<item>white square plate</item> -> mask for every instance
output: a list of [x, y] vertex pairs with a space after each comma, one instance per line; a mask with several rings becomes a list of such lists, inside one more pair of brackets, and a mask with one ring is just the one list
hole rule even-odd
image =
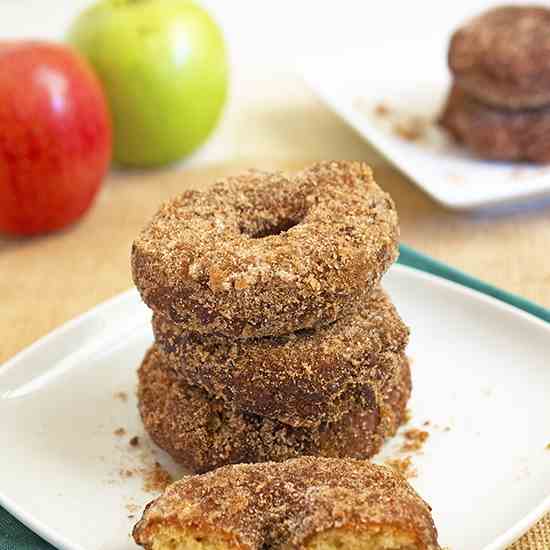
[[[530, 199], [550, 195], [550, 167], [486, 161], [477, 158], [461, 147], [453, 143], [434, 123], [443, 104], [450, 82], [446, 64], [446, 42], [434, 39], [407, 41], [395, 40], [359, 51], [355, 50], [320, 59], [309, 59], [301, 63], [306, 82], [331, 108], [400, 170], [435, 200], [452, 209], [470, 209]], [[426, 127], [417, 141], [409, 141], [399, 136], [395, 127], [407, 128], [419, 127], [416, 121]], [[377, 106], [381, 104], [390, 109], [384, 117], [376, 113]]]
[[[384, 282], [412, 333], [409, 351], [413, 361], [412, 426], [419, 427], [428, 419], [430, 436], [414, 463], [419, 475], [410, 481], [432, 505], [442, 544], [456, 550], [501, 550], [550, 509], [550, 413], [549, 325], [516, 309], [471, 290], [403, 266], [393, 266]], [[139, 464], [152, 447], [145, 436], [135, 406], [136, 367], [152, 338], [149, 324], [150, 316], [135, 291], [129, 291], [56, 331], [0, 367], [0, 504], [59, 548], [75, 550], [121, 550], [135, 548], [128, 534], [151, 494], [144, 491], [139, 477], [121, 478], [119, 471]], [[157, 451], [156, 458], [173, 473], [179, 471], [166, 455]], [[387, 445], [380, 460], [396, 452], [397, 440]], [[131, 450], [127, 438], [139, 434], [141, 447]], [[127, 403], [112, 396], [121, 390], [129, 395]], [[122, 426], [127, 435], [117, 438], [113, 432]]]

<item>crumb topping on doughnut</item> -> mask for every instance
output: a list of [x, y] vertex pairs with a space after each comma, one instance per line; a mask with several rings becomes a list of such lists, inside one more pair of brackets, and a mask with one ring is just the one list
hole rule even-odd
[[431, 509], [399, 474], [389, 468], [364, 461], [305, 457], [284, 462], [227, 466], [204, 475], [184, 478], [167, 488], [164, 494], [147, 507], [141, 520], [134, 529], [134, 537], [137, 543], [151, 549], [155, 537], [162, 537], [163, 530], [192, 537], [215, 536], [224, 543], [220, 548], [272, 549], [315, 548], [314, 542], [320, 538], [346, 533], [361, 538], [379, 532], [392, 533], [407, 543], [397, 546], [372, 545], [372, 549], [391, 548], [413, 550], [438, 550], [437, 533], [431, 517]]
[[253, 171], [219, 181], [207, 192], [187, 191], [163, 205], [134, 243], [132, 253], [133, 276], [145, 302], [156, 311], [190, 331], [240, 337], [280, 335], [330, 322], [352, 310], [356, 299], [371, 291], [397, 255], [398, 223], [393, 201], [374, 181], [371, 169], [365, 163], [340, 161], [319, 163], [294, 175]]

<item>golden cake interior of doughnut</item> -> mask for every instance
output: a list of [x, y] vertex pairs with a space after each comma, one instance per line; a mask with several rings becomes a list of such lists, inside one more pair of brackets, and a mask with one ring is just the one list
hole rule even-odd
[[185, 477], [168, 487], [162, 495], [148, 505], [133, 532], [134, 540], [147, 550], [295, 550], [440, 550], [430, 507], [401, 476], [391, 469], [361, 460], [302, 457], [280, 463], [242, 464], [222, 467], [206, 474]]
[[[371, 525], [357, 528], [342, 527], [319, 533], [303, 546], [306, 550], [424, 550], [424, 546], [420, 545], [412, 533], [390, 526]], [[241, 544], [236, 541], [200, 529], [180, 528], [172, 526], [159, 530], [149, 550], [232, 550], [248, 548]], [[280, 549], [290, 550], [291, 545], [281, 545]]]
[[226, 539], [221, 536], [202, 531], [198, 529], [193, 530], [188, 528], [182, 529], [174, 526], [165, 528], [158, 533], [149, 549], [152, 550], [228, 550], [242, 547], [237, 543]]
[[359, 529], [341, 528], [328, 530], [313, 537], [304, 547], [309, 550], [419, 550], [425, 547], [418, 544], [415, 537], [411, 533], [389, 526], [383, 526], [372, 525]]

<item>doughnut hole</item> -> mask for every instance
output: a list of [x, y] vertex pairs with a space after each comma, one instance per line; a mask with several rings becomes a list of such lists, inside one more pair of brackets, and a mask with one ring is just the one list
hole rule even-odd
[[272, 188], [258, 185], [234, 199], [233, 206], [239, 225], [240, 233], [252, 239], [259, 239], [283, 234], [293, 227], [303, 223], [312, 205], [308, 199], [307, 194], [295, 189], [291, 192], [284, 192], [274, 193]]
[[286, 232], [293, 227], [299, 224], [301, 220], [283, 219], [272, 225], [268, 224], [263, 225], [256, 231], [251, 234], [246, 232], [247, 228], [240, 227], [241, 233], [253, 239], [261, 239], [266, 237], [280, 235]]

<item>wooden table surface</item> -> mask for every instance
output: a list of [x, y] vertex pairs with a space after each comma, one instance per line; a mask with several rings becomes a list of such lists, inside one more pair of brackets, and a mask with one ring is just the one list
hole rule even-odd
[[[473, 275], [550, 308], [550, 205], [496, 212], [470, 214], [449, 212], [433, 202], [373, 152], [322, 106], [310, 98], [289, 115], [266, 122], [262, 117], [249, 119], [249, 127], [263, 123], [261, 152], [277, 145], [277, 154], [269, 158], [256, 156], [223, 164], [157, 172], [112, 172], [94, 207], [82, 222], [65, 231], [44, 237], [31, 239], [0, 238], [0, 363], [64, 322], [130, 286], [129, 253], [133, 238], [161, 201], [188, 187], [202, 188], [217, 178], [249, 167], [295, 169], [320, 158], [361, 158], [373, 163], [377, 180], [395, 199], [401, 219], [402, 241]], [[512, 548], [516, 550], [548, 550], [550, 546], [550, 515]], [[309, 134], [312, 141], [306, 155], [297, 153]], [[287, 143], [281, 138], [283, 130], [289, 137]]]

